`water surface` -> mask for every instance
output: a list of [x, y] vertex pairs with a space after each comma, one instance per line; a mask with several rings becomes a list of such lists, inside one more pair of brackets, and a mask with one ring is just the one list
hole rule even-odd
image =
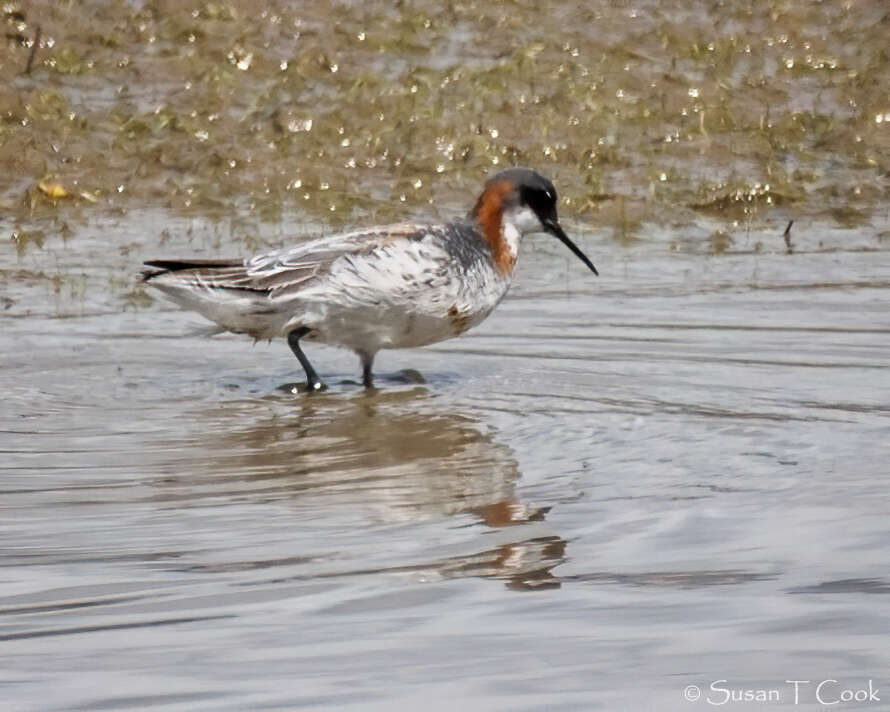
[[[103, 296], [85, 296], [82, 313], [59, 319], [49, 305], [3, 319], [3, 587], [0, 604], [4, 689], [21, 709], [394, 708], [463, 704], [475, 709], [688, 709], [684, 687], [728, 678], [741, 686], [775, 687], [787, 679], [883, 680], [887, 667], [884, 559], [890, 546], [886, 492], [888, 417], [887, 294], [890, 272], [883, 252], [830, 249], [715, 256], [621, 247], [590, 234], [578, 236], [602, 268], [598, 281], [546, 237], [526, 242], [514, 292], [485, 324], [464, 337], [427, 349], [380, 354], [381, 389], [364, 393], [354, 356], [319, 346], [312, 355], [332, 389], [312, 398], [287, 392], [301, 372], [284, 344], [195, 334], [199, 318], [168, 307], [102, 311]], [[418, 369], [427, 383], [400, 383], [402, 369]]]

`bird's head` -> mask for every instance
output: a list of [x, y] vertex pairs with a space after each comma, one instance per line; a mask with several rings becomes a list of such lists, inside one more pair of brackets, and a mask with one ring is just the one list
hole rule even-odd
[[549, 233], [566, 245], [594, 274], [598, 274], [596, 268], [583, 252], [571, 241], [559, 224], [557, 212], [557, 192], [551, 181], [535, 171], [523, 168], [512, 168], [496, 174], [487, 181], [470, 215], [477, 224], [491, 247], [497, 266], [502, 269], [511, 269], [515, 256], [515, 250], [508, 249], [511, 238], [517, 243], [521, 236], [532, 233]]

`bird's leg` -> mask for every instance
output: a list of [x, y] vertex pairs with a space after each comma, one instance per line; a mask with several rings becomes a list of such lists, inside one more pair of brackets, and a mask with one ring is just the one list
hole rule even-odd
[[317, 392], [325, 389], [326, 387], [319, 377], [308, 359], [300, 347], [299, 340], [311, 330], [306, 327], [300, 327], [288, 333], [287, 338], [289, 346], [303, 367], [307, 378], [307, 388], [309, 392]]
[[362, 368], [362, 381], [365, 388], [373, 388], [373, 381], [372, 366], [374, 358], [374, 354], [369, 354], [366, 352], [359, 352], [359, 356], [361, 360]]

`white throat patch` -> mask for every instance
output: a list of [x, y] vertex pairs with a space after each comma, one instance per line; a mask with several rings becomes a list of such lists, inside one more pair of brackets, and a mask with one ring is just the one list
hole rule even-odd
[[533, 210], [527, 206], [518, 206], [505, 211], [503, 215], [503, 237], [513, 258], [517, 258], [521, 237], [526, 234], [544, 231], [543, 225]]

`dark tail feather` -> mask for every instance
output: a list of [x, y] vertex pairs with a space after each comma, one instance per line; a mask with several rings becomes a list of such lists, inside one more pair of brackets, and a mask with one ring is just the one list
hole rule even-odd
[[147, 281], [156, 276], [169, 272], [193, 269], [208, 269], [238, 267], [243, 266], [243, 260], [239, 259], [232, 259], [230, 260], [192, 260], [188, 261], [178, 260], [157, 260], [147, 261], [143, 263], [146, 267], [155, 268], [143, 270], [141, 273], [143, 281]]

